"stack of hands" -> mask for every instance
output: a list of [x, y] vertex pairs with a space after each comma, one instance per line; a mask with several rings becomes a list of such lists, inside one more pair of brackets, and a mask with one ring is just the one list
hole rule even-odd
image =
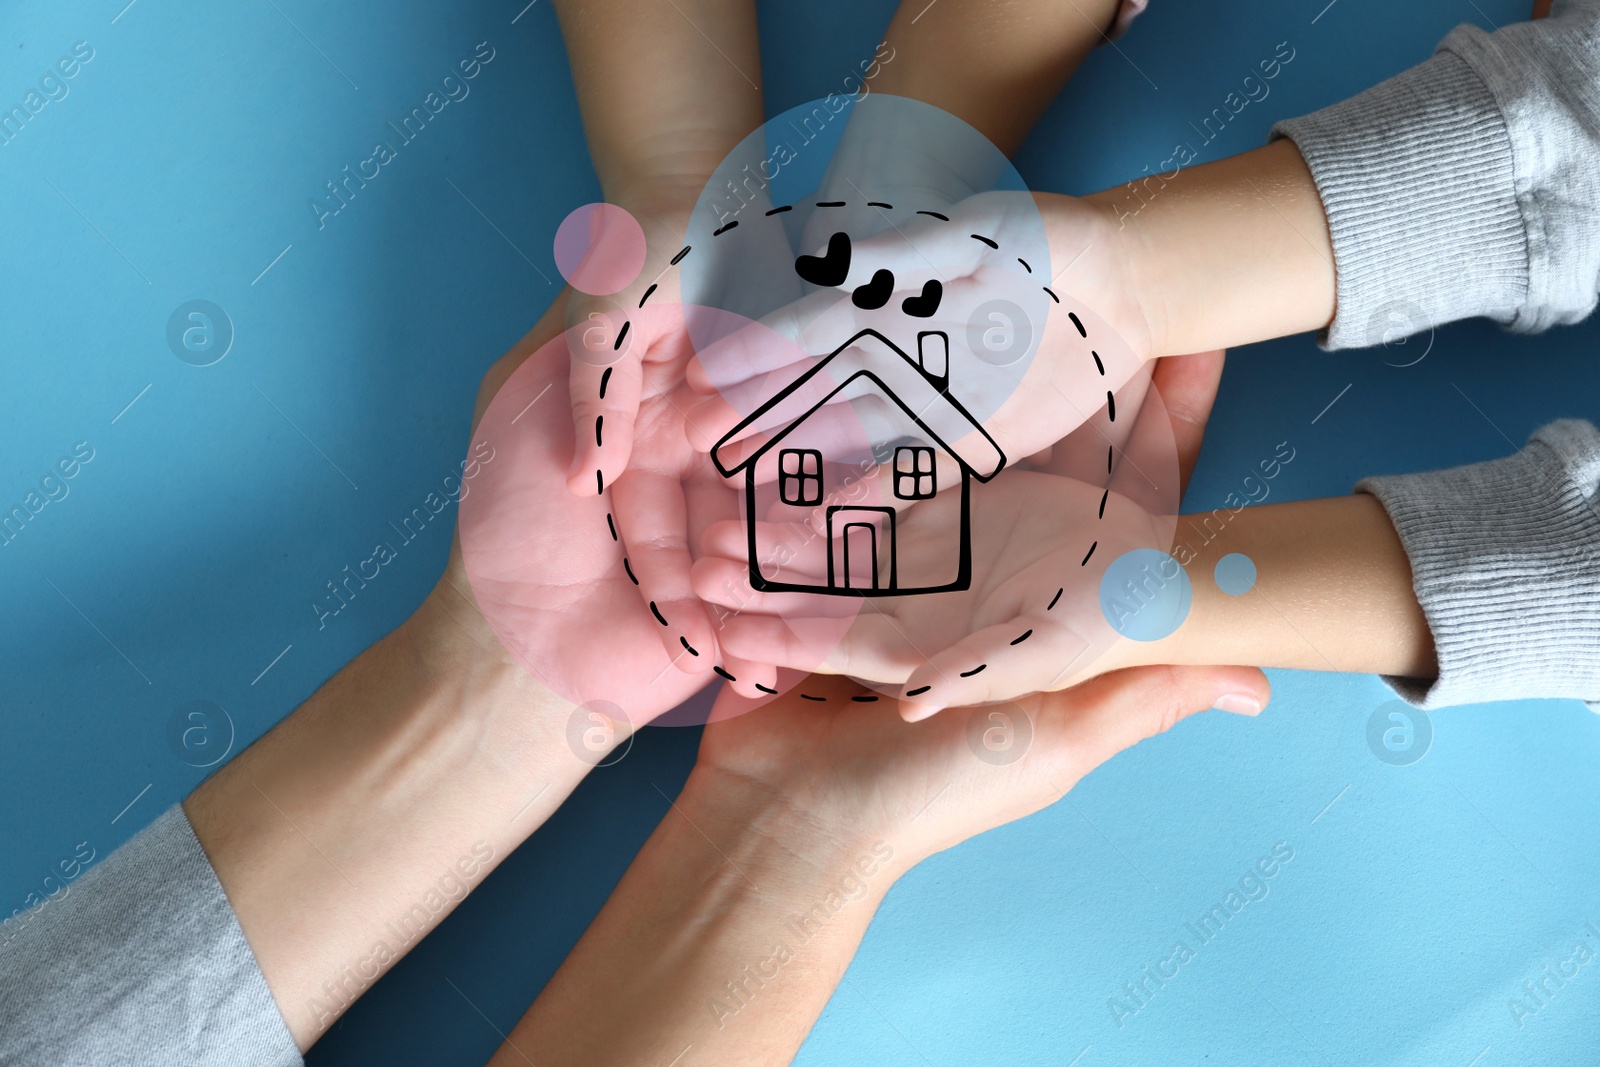
[[[789, 206], [752, 193], [735, 232], [788, 275], [788, 290], [708, 251], [729, 227], [700, 200], [763, 122], [754, 14], [741, 0], [705, 0], [627, 11], [573, 1], [558, 5], [604, 197], [638, 220], [644, 264], [616, 287], [566, 291], [482, 381], [459, 537], [443, 579], [413, 618], [345, 669], [292, 718], [201, 787], [184, 806], [296, 1043], [306, 1049], [405, 948], [386, 946], [384, 918], [406, 912], [460, 855], [507, 855], [632, 734], [720, 681], [689, 783], [585, 936], [504, 1045], [496, 1063], [666, 1063], [691, 1046], [697, 1063], [787, 1063], [826, 1002], [885, 891], [920, 859], [1056, 801], [1099, 763], [1201, 710], [1257, 715], [1270, 696], [1262, 665], [1430, 677], [1434, 651], [1398, 537], [1370, 496], [1177, 515], [1222, 372], [1224, 347], [1325, 327], [1333, 316], [1334, 270], [1327, 220], [1308, 169], [1291, 141], [1092, 197], [990, 191], [1005, 161], [1119, 6], [1028, 4], [1031, 15], [974, 38], [975, 11], [951, 0], [900, 14], [850, 94], [887, 94], [963, 121], [999, 165], [936, 153], [898, 124], [851, 120], [814, 201], [860, 203], [862, 166], [930, 216], [901, 215], [858, 238], [849, 268], [802, 286], [789, 268], [802, 254], [836, 261], [827, 207], [766, 227]], [[781, 577], [815, 585], [836, 556], [813, 502], [745, 510], [734, 469], [780, 430], [758, 404], [907, 302], [951, 336], [950, 377], [975, 354], [959, 342], [989, 289], [997, 249], [1027, 248], [1029, 356], [1003, 390], [970, 398], [982, 430], [939, 439], [949, 453], [1003, 452], [1003, 469], [978, 471], [970, 512], [971, 570], [961, 588], [928, 597], [832, 597], [753, 587], [748, 535], [787, 546]], [[860, 390], [829, 394], [817, 422], [861, 456], [864, 492], [894, 510], [896, 562], [910, 574], [962, 534], [967, 494], [941, 465], [931, 499], [895, 500], [894, 409]], [[1173, 551], [1193, 582], [1187, 623], [1157, 640], [1130, 641], [1102, 613], [1098, 584], [1112, 560], [1136, 548]], [[1255, 595], [1231, 596], [1212, 577], [1226, 553], [1248, 554], [1259, 570]], [[851, 581], [895, 585], [883, 559]], [[800, 940], [778, 932], [802, 914], [819, 915]], [[865, 369], [873, 358], [846, 345], [838, 365]], [[1269, 443], [1261, 473], [1293, 452]]]
[[[186, 806], [296, 1038], [306, 1047], [344, 1008], [324, 985], [341, 952], [365, 951], [363, 917], [405, 909], [414, 891], [392, 873], [447, 862], [470, 844], [463, 825], [487, 825], [496, 855], [511, 851], [613, 747], [722, 677], [691, 783], [589, 933], [511, 1038], [557, 1063], [667, 1062], [685, 1043], [722, 1062], [784, 1062], [800, 1044], [892, 879], [927, 855], [1053, 802], [1099, 762], [1203, 709], [1258, 714], [1270, 696], [1260, 665], [1323, 667], [1329, 653], [1347, 670], [1427, 671], [1427, 631], [1407, 586], [1406, 560], [1379, 506], [1362, 497], [1232, 514], [1225, 537], [1196, 550], [1190, 621], [1164, 641], [1126, 641], [1106, 625], [1095, 589], [1106, 565], [1132, 547], [1169, 548], [1222, 368], [1223, 346], [1323, 326], [1332, 314], [1333, 271], [1323, 210], [1304, 164], [1288, 142], [1187, 172], [1148, 203], [1123, 190], [1092, 197], [986, 191], [998, 167], [968, 168], [864, 121], [847, 127], [822, 195], [859, 203], [857, 160], [889, 160], [885, 185], [946, 218], [912, 217], [863, 241], [842, 279], [739, 299], [749, 258], [721, 270], [710, 255], [702, 192], [762, 122], [752, 14], [730, 0], [684, 14], [721, 28], [724, 59], [686, 67], [659, 37], [699, 55], [704, 45], [681, 14], [561, 8], [592, 154], [609, 202], [630, 212], [644, 234], [643, 269], [617, 293], [566, 292], [483, 380], [472, 455], [491, 456], [462, 496], [461, 534], [444, 579], [417, 615], [313, 698], [312, 705], [372, 690], [395, 704], [343, 738], [379, 766], [415, 766], [415, 783], [386, 782], [414, 813], [403, 842], [382, 835], [348, 753], [338, 767], [291, 734], [269, 768], [251, 750], [202, 788]], [[972, 353], [959, 342], [994, 261], [970, 232], [1034, 258], [1039, 288], [1019, 300], [1037, 334], [1019, 384], [972, 402], [1007, 466], [973, 495], [971, 579], [959, 593], [867, 600], [751, 591], [739, 492], [717, 461], [760, 442], [772, 427], [749, 419], [754, 403], [874, 320], [854, 294], [887, 268], [897, 280], [874, 300], [892, 311], [941, 282], [953, 378]], [[1041, 12], [1059, 39], [1007, 42], [1029, 62], [961, 63], [970, 80], [929, 75], [968, 47], [965, 9], [941, 5], [892, 26], [870, 91], [912, 97], [963, 119], [999, 165], [1100, 33], [1077, 13]], [[783, 968], [736, 1027], [706, 1026], [705, 996], [786, 908], [802, 910], [880, 848], [869, 890]], [[276, 866], [261, 861], [262, 839], [238, 832], [238, 808], [252, 808], [264, 837], [284, 814], [342, 835], [339, 867], [365, 889], [348, 908], [285, 915], [293, 878], [327, 882], [320, 858], [283, 847]], [[959, 493], [898, 505], [897, 553], [909, 568], [959, 522]], [[741, 241], [793, 231], [792, 246], [756, 250], [792, 280], [794, 256], [825, 254], [834, 230], [816, 214], [784, 232], [756, 224], [782, 205], [756, 200], [741, 211]], [[823, 570], [831, 547], [814, 514], [779, 508], [756, 516], [759, 531], [803, 546], [783, 566], [800, 578]], [[882, 445], [883, 410], [842, 392], [821, 418], [850, 444]], [[1216, 556], [1231, 548], [1254, 557], [1274, 600], [1227, 597], [1209, 578]], [[1345, 601], [1360, 625], [1317, 615], [1325, 589], [1379, 576]], [[602, 987], [629, 1027], [562, 1011]], [[727, 294], [737, 330], [702, 314], [708, 292]], [[892, 500], [893, 470], [868, 470], [868, 491]], [[408, 753], [417, 735], [438, 737], [426, 762]], [[313, 932], [329, 945], [311, 965], [300, 950]]]

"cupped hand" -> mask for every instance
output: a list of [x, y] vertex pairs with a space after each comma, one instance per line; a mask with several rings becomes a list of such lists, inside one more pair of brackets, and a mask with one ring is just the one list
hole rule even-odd
[[925, 723], [906, 723], [896, 712], [894, 701], [856, 702], [862, 690], [841, 679], [809, 679], [804, 691], [829, 697], [820, 703], [786, 695], [754, 714], [737, 715], [739, 699], [725, 694], [704, 733], [694, 776], [714, 794], [719, 782], [741, 784], [722, 792], [747, 796], [751, 783], [788, 817], [781, 823], [795, 829], [786, 841], [803, 860], [810, 845], [833, 853], [880, 840], [890, 845], [901, 868], [982, 832], [1030, 814], [1058, 800], [1094, 768], [1137, 742], [1163, 732], [1191, 714], [1219, 705], [1265, 707], [1271, 687], [1260, 670], [1244, 667], [1142, 667], [1106, 674], [1066, 691], [1025, 697], [1013, 703], [953, 710]]
[[438, 638], [483, 670], [497, 670], [514, 663], [560, 702], [585, 705], [638, 726], [683, 702], [710, 681], [709, 667], [687, 670], [681, 646], [670, 655], [660, 626], [622, 560], [633, 549], [611, 536], [608, 517], [616, 507], [613, 487], [600, 496], [570, 494], [563, 485], [574, 448], [573, 428], [560, 403], [569, 375], [560, 299], [533, 330], [487, 372], [479, 393], [469, 464], [472, 475], [464, 481], [459, 530], [444, 577], [430, 597], [453, 632]]
[[[1117, 492], [1056, 475], [1017, 470], [1004, 472], [987, 485], [973, 487], [970, 505], [971, 573], [967, 589], [902, 596], [874, 596], [866, 601], [791, 592], [762, 592], [744, 597], [743, 613], [728, 620], [721, 636], [724, 648], [742, 659], [840, 674], [885, 687], [906, 699], [920, 717], [951, 706], [1015, 699], [1027, 693], [1063, 689], [1092, 675], [1132, 663], [1133, 651], [1101, 612], [1099, 588], [1109, 563], [1131, 550], [1170, 548], [1174, 521]], [[935, 576], [949, 574], [968, 503], [955, 487], [898, 516], [893, 532], [879, 528], [880, 544], [893, 540], [894, 551], [878, 553], [879, 588], [934, 588]], [[744, 524], [728, 520], [706, 531], [707, 557], [694, 566], [695, 587], [708, 602], [724, 603], [730, 576], [747, 571]], [[787, 543], [798, 547], [786, 563], [787, 581], [825, 586], [832, 555], [836, 566], [843, 557], [838, 541], [806, 536], [804, 529], [758, 529], [762, 543]], [[859, 612], [846, 631], [825, 614], [837, 602]]]
[[[843, 673], [912, 694], [907, 713], [920, 718], [950, 704], [999, 699], [1035, 688], [1057, 688], [1094, 673], [1141, 662], [1143, 646], [1118, 637], [1101, 612], [1098, 586], [1108, 563], [1132, 548], [1170, 548], [1173, 518], [1200, 449], [1225, 358], [1221, 352], [1159, 359], [1140, 409], [1122, 416], [1127, 435], [1113, 447], [1098, 426], [1083, 426], [1056, 448], [1047, 473], [1008, 470], [988, 485], [973, 486], [973, 575], [966, 591], [895, 598], [862, 599], [781, 592], [742, 597], [743, 614], [729, 622], [724, 642], [745, 657], [763, 656], [804, 669]], [[911, 588], [919, 573], [947, 566], [961, 511], [958, 488], [895, 517], [906, 555], [901, 588]], [[757, 529], [764, 575], [776, 562], [793, 577], [825, 573], [829, 555], [840, 565], [837, 542], [822, 538], [810, 517], [772, 514]], [[741, 544], [738, 524], [724, 523], [707, 529], [707, 558], [696, 566], [696, 587], [719, 600], [748, 567], [748, 544]]]
[[[889, 342], [913, 362], [928, 363], [919, 348], [926, 333], [943, 334], [949, 351], [936, 360], [948, 374], [948, 393], [964, 406], [1009, 456], [1021, 458], [1045, 449], [1108, 407], [1108, 397], [1133, 380], [1152, 353], [1151, 295], [1139, 292], [1132, 258], [1111, 214], [1095, 202], [1051, 194], [990, 192], [967, 198], [938, 217], [912, 215], [864, 239], [838, 240], [812, 251], [845, 272], [836, 280], [821, 269], [804, 297], [701, 350], [688, 368], [687, 379], [711, 412], [727, 407], [749, 416], [732, 435], [734, 440], [778, 430], [774, 417], [757, 414], [762, 401], [833, 353], [858, 362], [882, 357]], [[856, 427], [894, 426], [893, 413], [878, 394], [844, 391], [833, 398], [831, 417]]]

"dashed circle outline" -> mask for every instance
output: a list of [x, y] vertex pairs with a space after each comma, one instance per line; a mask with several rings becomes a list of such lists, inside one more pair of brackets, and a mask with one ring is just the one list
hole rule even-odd
[[[598, 391], [599, 399], [604, 400], [613, 368], [608, 366], [602, 374]], [[1114, 391], [1107, 387], [1106, 394], [1108, 421], [1116, 422]], [[691, 253], [693, 246], [687, 244], [669, 261], [668, 268], [677, 266]], [[631, 321], [625, 318], [613, 346], [613, 351], [620, 351]], [[1082, 339], [1087, 340], [1086, 328], [1076, 314], [1069, 310], [1067, 315]], [[608, 509], [606, 517], [608, 531], [613, 541], [621, 544], [612, 512]], [[670, 623], [652, 599], [648, 608], [662, 626], [671, 629]], [[932, 691], [932, 683], [903, 692], [903, 699], [920, 696]], [[1114, 471], [1116, 445], [1107, 443], [1107, 476]], [[739, 220], [735, 219], [713, 231], [712, 239], [738, 228]], [[736, 682], [738, 678], [720, 664], [714, 664], [712, 670], [727, 681]], [[625, 572], [635, 587], [640, 585], [625, 552], [622, 558]], [[851, 695], [851, 702], [868, 703], [879, 701], [881, 694]], [[653, 281], [640, 298], [637, 308], [641, 310], [659, 285]], [[969, 236], [995, 250], [999, 249], [998, 243], [989, 237], [974, 233]], [[679, 642], [690, 655], [698, 657], [701, 653], [688, 642], [686, 635], [679, 634]], [[1106, 376], [1106, 369], [1097, 352], [1091, 348], [1090, 352], [1100, 377]], [[960, 672], [962, 678], [976, 676], [988, 667], [986, 660], [968, 671]], [[601, 448], [603, 415], [597, 415], [595, 425], [596, 446]], [[1080, 562], [1080, 567], [1086, 566], [1098, 546], [1096, 537]], [[919, 209], [918, 213], [950, 223], [950, 217], [935, 211]], [[1034, 634], [1030, 628], [1009, 642], [1009, 646], [1020, 645]], [[1108, 483], [1099, 505], [1097, 519], [1103, 519], [1109, 493]], [[1052, 611], [1064, 593], [1064, 587], [1059, 587], [1044, 611]], [[596, 468], [597, 495], [603, 496], [605, 486], [603, 472]], [[753, 683], [756, 690], [776, 697], [780, 691], [759, 683]], [[825, 703], [828, 697], [800, 692], [800, 698]], [[793, 204], [773, 208], [764, 214], [770, 216], [792, 210]], [[846, 206], [846, 201], [816, 202], [817, 208]], [[1048, 285], [1040, 287], [1058, 306], [1062, 301]], [[893, 205], [872, 200], [867, 206], [892, 210]], [[1017, 260], [1031, 276], [1033, 268], [1018, 256]]]

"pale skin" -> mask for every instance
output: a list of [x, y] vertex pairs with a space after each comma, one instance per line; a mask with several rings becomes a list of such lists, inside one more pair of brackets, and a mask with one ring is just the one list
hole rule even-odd
[[[441, 583], [411, 619], [351, 663], [275, 729], [200, 787], [184, 805], [296, 1043], [304, 1050], [357, 998], [556, 808], [592, 765], [572, 752], [566, 733], [572, 706], [507, 654], [478, 611], [457, 550]], [[549, 608], [549, 666], [565, 676], [604, 673], [612, 693], [632, 693], [632, 710], [644, 718], [676, 705], [703, 683], [669, 671], [647, 615], [605, 541], [573, 532], [593, 528], [595, 503], [559, 491], [572, 434], [565, 419], [532, 422], [545, 447], [534, 483], [545, 525], [537, 534], [562, 564], [547, 575], [539, 559], [507, 558], [496, 565], [493, 596]], [[1141, 694], [1181, 692], [1161, 699], [1193, 711], [1239, 690], [1266, 700], [1265, 679], [1249, 667], [1127, 676]], [[489, 371], [480, 394], [480, 412], [496, 389], [561, 318], [557, 305], [531, 335]], [[564, 353], [557, 347], [542, 353], [542, 372], [556, 385], [565, 371]], [[586, 658], [587, 634], [603, 627], [613, 639], [602, 659]], [[1083, 707], [1120, 699], [1121, 686], [1110, 683]], [[739, 720], [759, 725], [761, 713]]]
[[[496, 1067], [533, 1063], [562, 1067], [668, 1063], [778, 1065], [790, 1062], [845, 971], [878, 905], [896, 880], [919, 861], [987, 829], [1032, 813], [1060, 799], [1095, 765], [1233, 692], [1266, 701], [1266, 679], [1250, 668], [1149, 668], [1107, 675], [1074, 691], [1027, 698], [1003, 719], [973, 723], [953, 712], [930, 723], [905, 724], [889, 704], [859, 704], [847, 698], [862, 691], [842, 680], [814, 680], [811, 689], [830, 695], [827, 705], [786, 697], [759, 711], [708, 725], [690, 781], [587, 932], [491, 1062]], [[989, 762], [975, 755], [971, 735], [988, 732], [997, 750], [1018, 746]]]
[[[464, 856], [489, 854], [470, 877], [478, 880], [557, 806], [587, 770], [560, 735], [568, 708], [509, 659], [477, 614], [456, 560], [446, 580], [410, 621], [359, 658], [278, 728], [195, 792], [185, 805], [299, 1046], [306, 1049], [333, 1020], [326, 983], [354, 982], [352, 996], [393, 963], [372, 960], [387, 923], [424, 898]], [[1187, 171], [1116, 232], [1142, 290], [1165, 295], [1142, 308], [1152, 335], [1151, 351], [1191, 351], [1324, 325], [1332, 314], [1331, 252], [1319, 269], [1314, 249], [1327, 247], [1326, 227], [1297, 155], [1277, 144], [1246, 156], [1238, 172], [1222, 163]], [[768, 1024], [766, 1010], [740, 1013], [767, 1054], [786, 1057], [809, 1027], [865, 925], [866, 915], [841, 923], [839, 935], [819, 943], [819, 963], [793, 970], [796, 986]], [[1165, 709], [1156, 727], [1230, 693], [1266, 702], [1256, 674], [1227, 675], [1218, 684], [1186, 689], [1183, 673], [1113, 675], [1076, 697], [1100, 709], [1129, 675], [1143, 704]], [[1262, 586], [1302, 630], [1320, 613], [1333, 626], [1324, 587], [1268, 587], [1266, 563], [1297, 533], [1288, 526], [1257, 526], [1246, 512], [1228, 528], [1234, 537], [1259, 536]], [[1360, 536], [1381, 551], [1385, 519], [1349, 502], [1322, 578], [1370, 567], [1371, 557], [1337, 553]], [[1304, 665], [1349, 670], [1385, 669], [1369, 635], [1349, 626], [1345, 645], [1334, 635], [1311, 643], [1328, 661]], [[1393, 620], [1399, 648], [1412, 648], [1412, 669], [1428, 663], [1422, 637], [1407, 644], [1405, 610], [1387, 601], [1366, 605], [1374, 617]], [[696, 166], [719, 157], [716, 144], [753, 126], [713, 129]], [[485, 381], [485, 397], [533, 345], [521, 345]], [[568, 314], [559, 303], [530, 336], [553, 337]], [[1217, 639], [1169, 654], [1228, 658]], [[1111, 194], [1099, 199], [1108, 227], [1118, 221]], [[1144, 699], [1155, 683], [1169, 683], [1178, 696]], [[748, 813], [717, 816], [707, 807], [706, 821], [731, 825]], [[912, 858], [935, 845], [919, 843], [896, 855]], [[656, 694], [668, 707], [683, 694]], [[806, 900], [818, 882], [795, 889]], [[447, 898], [434, 923], [458, 902]], [[596, 157], [615, 153], [603, 139]]]
[[[688, 579], [693, 531], [685, 530], [680, 497], [701, 467], [702, 446], [684, 449], [679, 424], [695, 402], [670, 393], [692, 355], [680, 334], [638, 318], [620, 356], [609, 351], [625, 316], [654, 284], [655, 304], [678, 299], [677, 272], [664, 269], [683, 243], [684, 228], [702, 182], [726, 153], [762, 122], [760, 74], [754, 5], [734, 0], [638, 5], [569, 0], [558, 5], [592, 154], [606, 196], [641, 219], [651, 250], [635, 284], [609, 298], [573, 295], [566, 322], [595, 321], [591, 351], [574, 352], [571, 392], [579, 443], [568, 472], [572, 492], [592, 495], [600, 484], [615, 486], [619, 504], [616, 520], [624, 542], [637, 547], [642, 592], [670, 613], [696, 648], [716, 647], [716, 629]], [[892, 93], [932, 103], [967, 121], [1007, 153], [1013, 150], [1112, 21], [1117, 0], [1081, 0], [1065, 6], [1037, 0], [955, 0], [937, 5], [909, 2], [894, 15], [865, 92]], [[742, 687], [762, 682], [762, 670], [722, 653]], [[1005, 62], [972, 61], [976, 48]], [[716, 421], [693, 417], [697, 434]], [[608, 373], [608, 389], [600, 398], [599, 382]]]
[[[573, 953], [492, 1062], [496, 1065], [667, 1062], [778, 1064], [789, 1062], [835, 988], [888, 886], [916, 861], [967, 836], [1049, 804], [1097, 762], [1204, 705], [1251, 715], [1268, 697], [1258, 675], [1231, 668], [1134, 666], [1143, 663], [1249, 662], [1312, 669], [1430, 677], [1435, 670], [1431, 635], [1411, 589], [1409, 565], [1383, 509], [1370, 497], [1354, 496], [1243, 509], [1205, 526], [1208, 515], [1179, 520], [1176, 536], [1195, 584], [1190, 619], [1171, 638], [1146, 645], [1124, 641], [1094, 666], [1108, 672], [1059, 693], [1022, 700], [1036, 735], [1028, 756], [1001, 771], [974, 758], [966, 742], [969, 716], [985, 710], [950, 710], [929, 722], [900, 726], [888, 705], [807, 705], [785, 698], [760, 713], [708, 726], [699, 763], [684, 792]], [[1326, 325], [1333, 313], [1332, 261], [1319, 202], [1298, 154], [1284, 142], [1183, 176], [1186, 182], [1115, 230], [1114, 193], [1090, 199], [1112, 224], [1101, 234], [1124, 252], [1133, 275], [1172, 295], [1146, 305], [1152, 350], [1246, 341]], [[1183, 472], [1191, 469], [1221, 360], [1201, 355], [1162, 363], [1155, 383], [1169, 401]], [[1216, 560], [1230, 551], [1248, 554], [1258, 565], [1257, 585], [1242, 598], [1224, 594], [1210, 577]], [[829, 900], [828, 921], [800, 938], [790, 920]], [[937, 820], [918, 809], [954, 780]], [[916, 720], [939, 709], [902, 701], [899, 714]], [[603, 997], [616, 1016], [576, 1010]]]
[[[1013, 620], [1003, 585], [984, 603], [946, 604], [938, 617], [941, 632], [918, 630], [928, 614], [865, 613], [821, 667], [910, 691], [935, 682], [935, 692], [906, 702], [907, 717], [925, 717], [945, 706], [1011, 698], [1029, 690], [1066, 687], [1105, 670], [1151, 663], [1249, 662], [1263, 666], [1431, 677], [1435, 669], [1428, 625], [1412, 593], [1407, 559], [1386, 514], [1372, 498], [1356, 497], [1246, 509], [1204, 529], [1205, 516], [1149, 524], [1187, 552], [1178, 554], [1194, 581], [1195, 605], [1186, 624], [1164, 641], [1099, 643], [1071, 670], [1091, 625], [1110, 631], [1098, 618], [1079, 619], [1073, 635], [1037, 607]], [[1047, 224], [1065, 219], [1074, 241], [1083, 241], [1092, 273], [1113, 265], [1135, 299], [1122, 319], [1149, 341], [1135, 349], [1147, 359], [1163, 352], [1249, 342], [1325, 326], [1333, 316], [1335, 274], [1327, 226], [1312, 178], [1291, 142], [1280, 141], [1247, 154], [1191, 169], [1138, 195], [1124, 188], [1082, 199], [1038, 196]], [[738, 654], [784, 662], [793, 655], [815, 668], [816, 652], [770, 623], [748, 617], [731, 624], [723, 644]], [[1251, 556], [1261, 577], [1251, 594], [1235, 598], [1217, 591], [1212, 574], [1217, 559], [1232, 551]], [[715, 601], [725, 578], [714, 559], [697, 564], [698, 588]], [[708, 533], [708, 552], [734, 558], [725, 523]], [[1029, 560], [1053, 551], [1054, 530], [1031, 533]], [[1043, 636], [1019, 652], [1004, 646], [1027, 625]], [[794, 610], [759, 596], [741, 601], [746, 612]], [[1040, 479], [1043, 493], [1081, 492], [1075, 481]], [[1007, 529], [1040, 510], [1019, 499], [1017, 520], [999, 520]], [[1061, 522], [1060, 552], [1084, 551]], [[1088, 615], [1098, 616], [1092, 590], [1077, 591]], [[966, 680], [961, 672], [982, 661], [995, 667]], [[1059, 413], [1062, 406], [1046, 395], [1044, 407]], [[971, 636], [953, 641], [954, 624]]]
[[[478, 611], [456, 550], [444, 579], [413, 617], [351, 663], [284, 722], [190, 795], [186, 808], [297, 1044], [304, 1050], [422, 935], [410, 932], [424, 915], [430, 928], [555, 809], [590, 767], [570, 750], [565, 734], [570, 705], [511, 659]], [[694, 197], [711, 169], [762, 117], [754, 11], [746, 0], [687, 0], [644, 7], [567, 0], [558, 5], [595, 165], [607, 198], [628, 208], [644, 226], [650, 255], [639, 283], [613, 299], [634, 301], [675, 250]], [[623, 645], [638, 665], [639, 708], [646, 718], [678, 703], [705, 683], [698, 677], [673, 671], [660, 685], [656, 634], [640, 627], [645, 639]], [[501, 381], [537, 347], [606, 304], [562, 295], [529, 334], [488, 373], [479, 400], [480, 413]], [[561, 585], [513, 568], [496, 589], [508, 596], [560, 602]], [[618, 581], [610, 560], [597, 560], [590, 587], [595, 594]], [[570, 433], [559, 447], [562, 465], [577, 461]], [[583, 626], [584, 607], [563, 607], [568, 625]], [[556, 520], [569, 508], [564, 495], [549, 506]], [[704, 39], [696, 25], [716, 28], [716, 42]], [[600, 373], [575, 358], [574, 369]]]

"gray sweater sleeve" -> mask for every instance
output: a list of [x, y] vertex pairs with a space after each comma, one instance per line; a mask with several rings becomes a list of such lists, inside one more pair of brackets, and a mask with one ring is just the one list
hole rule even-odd
[[1342, 103], [1274, 126], [1273, 135], [1292, 138], [1308, 163], [1327, 213], [1337, 270], [1337, 313], [1321, 341], [1328, 348], [1361, 348], [1466, 317], [1488, 316], [1523, 332], [1580, 320], [1594, 308], [1600, 283], [1600, 44], [1600, 0], [1556, 0], [1552, 17], [1487, 33], [1474, 26], [1457, 27], [1428, 60]]
[[1414, 589], [1434, 637], [1439, 669], [1437, 680], [1386, 679], [1404, 698], [1422, 707], [1533, 697], [1576, 697], [1600, 711], [1600, 515], [1596, 509], [1600, 485], [1600, 432], [1589, 422], [1563, 419], [1538, 429], [1521, 452], [1503, 459], [1437, 472], [1365, 479], [1356, 488], [1375, 495], [1388, 511], [1411, 563]]
[[229, 1067], [294, 1067], [303, 1063], [223, 891], [180, 805], [175, 807], [69, 886], [64, 894], [0, 925], [0, 1063], [12, 1067], [100, 1067], [104, 1065], [225, 1065]]

